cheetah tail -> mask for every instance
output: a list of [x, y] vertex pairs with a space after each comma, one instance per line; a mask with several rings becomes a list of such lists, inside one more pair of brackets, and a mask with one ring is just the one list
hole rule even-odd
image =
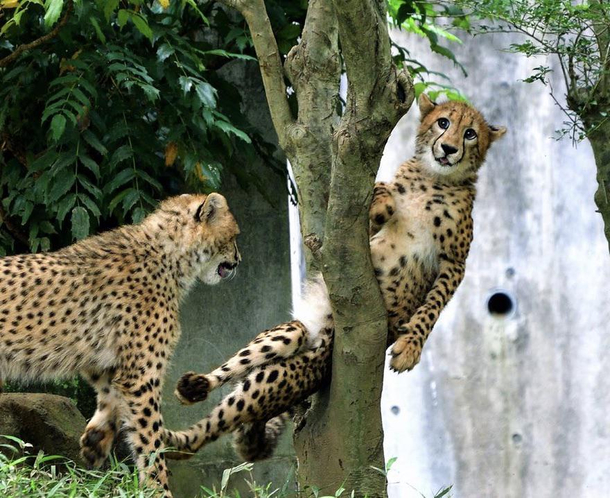
[[334, 328], [332, 314], [332, 310], [327, 288], [321, 273], [305, 281], [301, 296], [295, 302], [293, 312], [294, 319], [299, 321], [304, 324], [308, 332], [308, 339], [309, 347], [313, 348], [318, 346], [318, 339], [321, 332]]
[[247, 424], [243, 424], [235, 431], [233, 444], [236, 451], [244, 461], [252, 462], [269, 458], [273, 453], [277, 445], [286, 423], [290, 416], [288, 412], [285, 412], [265, 422], [258, 421]]

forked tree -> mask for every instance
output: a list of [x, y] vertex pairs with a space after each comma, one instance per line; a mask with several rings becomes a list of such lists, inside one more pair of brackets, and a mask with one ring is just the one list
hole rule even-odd
[[[336, 489], [341, 485], [360, 496], [385, 496], [385, 477], [370, 467], [383, 467], [383, 439], [380, 406], [387, 333], [386, 313], [370, 259], [368, 221], [368, 209], [383, 150], [390, 133], [398, 121], [409, 109], [414, 97], [412, 80], [407, 71], [397, 69], [392, 61], [387, 24], [386, 2], [382, 0], [310, 0], [301, 40], [282, 62], [263, 0], [224, 0], [225, 4], [240, 11], [249, 26], [260, 67], [272, 119], [281, 147], [292, 165], [298, 190], [302, 233], [309, 250], [306, 257], [308, 273], [321, 270], [329, 288], [336, 324], [331, 385], [307, 415], [306, 422], [295, 438], [301, 486], [315, 485], [326, 490]], [[347, 76], [347, 98], [341, 117], [337, 112], [342, 63]], [[294, 114], [288, 104], [286, 78], [296, 93], [298, 111]]]

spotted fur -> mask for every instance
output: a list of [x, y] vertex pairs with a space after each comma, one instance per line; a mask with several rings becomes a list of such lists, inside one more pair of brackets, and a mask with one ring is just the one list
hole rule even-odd
[[[391, 367], [400, 372], [412, 369], [420, 360], [422, 348], [441, 312], [463, 279], [466, 259], [472, 239], [472, 211], [477, 175], [491, 143], [502, 136], [506, 130], [488, 125], [479, 112], [468, 104], [452, 102], [437, 105], [423, 94], [419, 101], [421, 121], [417, 137], [416, 156], [399, 168], [393, 182], [376, 184], [370, 210], [372, 260], [388, 313], [388, 344], [393, 344]], [[188, 403], [204, 400], [209, 391], [230, 380], [248, 376], [207, 417], [187, 431], [179, 433], [166, 433], [169, 445], [190, 453], [225, 433], [237, 431], [236, 443], [241, 454], [251, 460], [266, 456], [277, 436], [278, 420], [273, 418], [283, 414], [326, 381], [330, 370], [333, 325], [327, 293], [322, 280], [309, 282], [305, 301], [297, 307], [296, 321], [281, 325], [263, 333], [218, 369], [206, 375], [189, 372], [179, 382], [176, 393], [181, 401]]]
[[240, 259], [235, 240], [239, 230], [223, 195], [183, 195], [165, 201], [139, 225], [126, 226], [84, 240], [57, 252], [0, 258], [0, 378], [27, 381], [51, 379], [81, 373], [97, 390], [97, 409], [81, 439], [82, 456], [93, 468], [101, 465], [107, 457], [118, 429], [125, 430], [142, 478], [151, 478], [163, 488], [168, 497], [167, 470], [163, 454], [156, 454], [152, 468], [145, 470], [151, 453], [162, 448], [161, 389], [166, 368], [180, 333], [178, 310], [180, 302], [198, 278], [209, 284], [215, 284], [231, 274]]

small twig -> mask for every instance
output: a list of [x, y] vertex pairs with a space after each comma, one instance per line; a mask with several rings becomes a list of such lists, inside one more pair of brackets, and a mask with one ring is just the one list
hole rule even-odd
[[66, 11], [63, 17], [53, 30], [47, 34], [29, 43], [18, 46], [11, 54], [1, 59], [0, 60], [0, 68], [7, 66], [16, 59], [24, 52], [35, 48], [46, 43], [57, 36], [62, 28], [65, 26], [73, 10], [73, 2], [69, 0]]

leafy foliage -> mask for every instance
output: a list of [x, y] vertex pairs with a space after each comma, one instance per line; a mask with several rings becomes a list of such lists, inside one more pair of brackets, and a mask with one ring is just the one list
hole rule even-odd
[[[567, 0], [545, 0], [534, 2], [527, 1], [489, 0], [480, 1], [460, 0], [459, 5], [481, 20], [475, 31], [485, 33], [506, 32], [524, 35], [521, 41], [510, 44], [509, 50], [527, 57], [543, 56], [542, 64], [536, 67], [531, 75], [523, 81], [528, 83], [539, 82], [549, 87], [556, 102], [565, 112], [567, 119], [558, 133], [558, 138], [567, 135], [576, 140], [581, 140], [608, 119], [608, 106], [610, 102], [608, 91], [609, 74], [608, 55], [610, 11], [605, 3], [594, 1], [574, 2]], [[556, 98], [553, 86], [553, 71], [546, 56], [557, 57], [559, 68], [567, 93], [567, 106]]]
[[[404, 31], [426, 38], [432, 52], [451, 61], [462, 70], [463, 74], [467, 75], [466, 69], [460, 64], [452, 50], [448, 46], [441, 44], [442, 39], [451, 43], [462, 44], [461, 39], [452, 31], [470, 29], [470, 21], [468, 15], [460, 8], [452, 4], [435, 1], [405, 0], [388, 0], [388, 12], [393, 26]], [[407, 67], [415, 82], [416, 97], [425, 92], [434, 100], [441, 94], [452, 100], [465, 100], [464, 96], [450, 83], [446, 75], [430, 69], [412, 57], [408, 49], [393, 42], [394, 56], [394, 62], [399, 67]]]
[[[0, 40], [0, 58], [41, 37], [66, 16], [68, 20], [54, 39], [21, 54], [12, 64], [0, 69], [0, 188], [2, 192], [0, 219], [8, 217], [14, 227], [0, 224], [0, 255], [14, 251], [16, 237], [19, 250], [44, 251], [81, 239], [90, 233], [124, 223], [140, 221], [163, 196], [186, 190], [209, 191], [219, 188], [222, 173], [235, 162], [236, 152], [247, 158], [261, 157], [271, 162], [273, 147], [263, 141], [241, 113], [239, 91], [220, 76], [219, 71], [230, 59], [253, 59], [250, 39], [239, 16], [233, 16], [213, 2], [197, 4], [192, 0], [167, 0], [150, 4], [139, 0], [77, 0], [72, 8], [69, 0], [23, 0], [0, 12], [5, 17]], [[303, 16], [302, 6], [283, 7], [275, 2], [273, 19], [286, 46], [293, 44], [299, 33], [289, 28]]]

